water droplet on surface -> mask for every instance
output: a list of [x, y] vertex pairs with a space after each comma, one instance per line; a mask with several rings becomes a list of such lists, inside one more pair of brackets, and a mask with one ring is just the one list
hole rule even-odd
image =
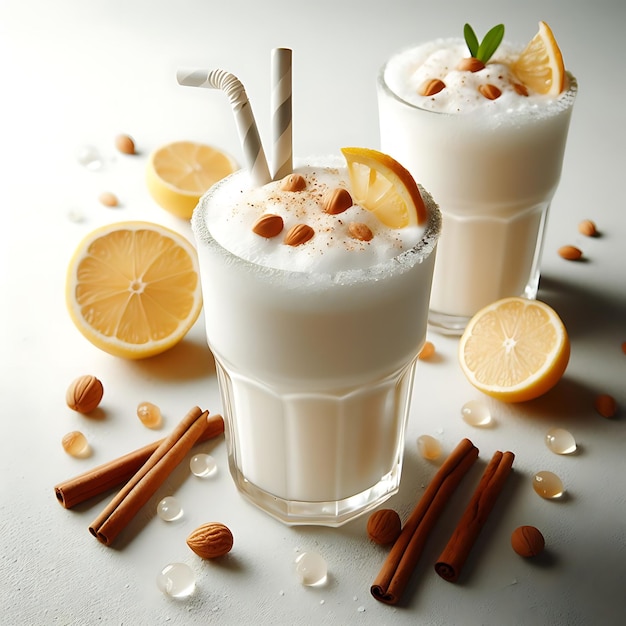
[[560, 497], [564, 492], [564, 487], [560, 478], [555, 474], [549, 471], [539, 471], [533, 477], [533, 488], [537, 494], [546, 499], [552, 499]]
[[560, 428], [553, 428], [548, 430], [545, 436], [545, 442], [548, 448], [553, 452], [557, 454], [564, 455], [571, 454], [576, 451], [577, 447], [576, 442], [572, 434], [567, 430]]
[[147, 402], [142, 402], [137, 407], [137, 415], [140, 420], [147, 428], [154, 429], [160, 428], [162, 424], [162, 415], [159, 407], [153, 403]]
[[72, 431], [64, 436], [62, 440], [62, 445], [66, 453], [75, 457], [85, 457], [89, 455], [90, 447], [85, 435], [79, 431]]
[[191, 568], [187, 565], [183, 563], [170, 563], [159, 574], [156, 581], [158, 589], [168, 596], [175, 598], [182, 598], [191, 595], [195, 589], [195, 576]]
[[157, 515], [163, 520], [169, 522], [177, 520], [181, 518], [183, 514], [183, 510], [180, 504], [176, 498], [172, 496], [169, 496], [162, 499], [157, 506]]
[[463, 420], [468, 424], [472, 426], [488, 426], [492, 421], [492, 417], [489, 408], [482, 402], [475, 399], [464, 404], [461, 410]]
[[76, 159], [80, 165], [91, 171], [97, 171], [101, 169], [103, 165], [103, 160], [98, 150], [94, 146], [84, 145], [77, 148], [75, 154]]
[[195, 476], [202, 477], [208, 477], [217, 471], [217, 465], [215, 460], [211, 455], [201, 453], [193, 456], [190, 461], [190, 470]]
[[302, 584], [307, 586], [320, 585], [326, 581], [327, 575], [327, 565], [325, 560], [320, 554], [313, 552], [305, 552], [296, 559], [296, 573]]
[[422, 456], [424, 458], [428, 460], [434, 460], [440, 457], [442, 450], [441, 443], [435, 438], [429, 435], [421, 435], [417, 440], [417, 444], [418, 450]]

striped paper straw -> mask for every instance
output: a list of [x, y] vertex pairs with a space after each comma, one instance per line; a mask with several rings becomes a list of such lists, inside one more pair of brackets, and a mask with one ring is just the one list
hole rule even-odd
[[179, 85], [215, 89], [219, 89], [226, 93], [232, 107], [246, 163], [254, 185], [263, 185], [271, 180], [267, 162], [258, 130], [246, 92], [241, 82], [232, 74], [222, 70], [186, 70], [182, 69], [177, 71], [177, 80]]
[[292, 173], [293, 167], [292, 132], [292, 50], [284, 48], [277, 48], [272, 50], [272, 92], [271, 96], [273, 145], [272, 162], [273, 179], [277, 180]]

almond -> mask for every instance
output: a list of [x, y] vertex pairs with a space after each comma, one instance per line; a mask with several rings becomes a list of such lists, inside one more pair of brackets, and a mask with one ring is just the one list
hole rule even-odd
[[258, 235], [265, 238], [272, 238], [279, 234], [283, 230], [284, 224], [283, 219], [281, 216], [274, 214], [264, 214], [259, 217], [252, 228], [253, 232]]
[[442, 80], [438, 79], [430, 79], [425, 81], [420, 88], [419, 93], [424, 96], [430, 96], [434, 95], [438, 93], [444, 89], [446, 85]]
[[463, 71], [476, 72], [484, 69], [485, 65], [482, 61], [474, 57], [468, 57], [461, 60], [457, 66], [458, 71]]
[[102, 192], [98, 198], [99, 202], [104, 206], [112, 208], [119, 205], [119, 201], [116, 195], [111, 192]]
[[233, 536], [229, 528], [223, 524], [214, 522], [203, 525], [195, 529], [187, 538], [186, 542], [192, 551], [202, 558], [207, 559], [211, 559], [223, 556], [231, 550], [233, 545]]
[[570, 245], [566, 245], [560, 247], [557, 252], [564, 259], [573, 261], [580, 260], [582, 256], [582, 251], [578, 248], [574, 246]]
[[602, 416], [606, 418], [611, 418], [615, 416], [617, 412], [617, 403], [614, 397], [608, 394], [598, 394], [594, 400], [594, 406], [597, 412]]
[[488, 84], [483, 84], [478, 87], [478, 91], [486, 98], [490, 100], [494, 100], [500, 97], [502, 92], [499, 88], [492, 84], [486, 83]]
[[401, 531], [401, 521], [397, 512], [392, 509], [382, 509], [373, 513], [369, 518], [367, 524], [367, 533], [371, 540], [380, 545], [386, 545], [395, 542]]
[[512, 83], [513, 88], [517, 94], [521, 96], [526, 97], [528, 96], [528, 90], [526, 86], [520, 83], [513, 82], [515, 83]]
[[284, 243], [291, 246], [298, 246], [310, 240], [314, 235], [314, 229], [305, 224], [296, 224], [285, 234]]
[[581, 221], [578, 225], [578, 229], [580, 233], [584, 235], [589, 237], [593, 237], [597, 236], [597, 229], [595, 223], [589, 219]]
[[353, 201], [349, 192], [344, 188], [335, 188], [325, 193], [322, 202], [322, 209], [326, 214], [336, 215], [342, 213], [353, 205]]
[[85, 414], [92, 412], [100, 403], [103, 396], [103, 386], [100, 380], [91, 375], [85, 375], [76, 379], [71, 383], [66, 392], [66, 401], [68, 406], [75, 411]]
[[118, 150], [123, 154], [132, 155], [136, 153], [134, 140], [129, 135], [121, 134], [115, 137], [115, 145]]
[[295, 192], [304, 190], [306, 187], [306, 181], [304, 177], [300, 174], [292, 173], [283, 178], [280, 183], [280, 188], [285, 191], [291, 191]]
[[358, 222], [351, 222], [348, 226], [348, 230], [350, 235], [355, 239], [362, 241], [369, 241], [373, 238], [373, 234], [370, 228], [366, 224]]

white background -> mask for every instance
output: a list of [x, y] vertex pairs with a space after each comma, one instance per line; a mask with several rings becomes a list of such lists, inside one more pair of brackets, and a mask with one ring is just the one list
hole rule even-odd
[[[626, 6], [621, 0], [425, 2], [397, 0], [297, 1], [105, 0], [0, 0], [0, 22], [1, 305], [0, 444], [0, 622], [8, 624], [548, 624], [616, 624], [624, 622], [626, 579], [626, 357], [619, 346], [626, 338], [626, 219], [624, 215], [624, 33]], [[82, 236], [101, 223], [140, 218], [160, 222], [190, 236], [189, 227], [153, 204], [142, 179], [149, 151], [172, 140], [188, 139], [214, 144], [242, 159], [231, 111], [224, 94], [176, 86], [177, 67], [221, 67], [237, 75], [246, 87], [267, 149], [270, 153], [270, 50], [278, 45], [294, 49], [294, 151], [300, 155], [335, 152], [343, 145], [378, 146], [375, 75], [386, 58], [397, 49], [438, 36], [458, 36], [467, 20], [480, 35], [497, 22], [506, 24], [508, 39], [523, 43], [532, 37], [541, 18], [554, 29], [568, 67], [579, 79], [580, 91], [574, 112], [561, 184], [552, 208], [545, 249], [540, 297], [559, 311], [572, 337], [572, 356], [566, 375], [554, 390], [538, 400], [516, 407], [488, 401], [497, 422], [489, 429], [470, 428], [459, 417], [462, 403], [481, 396], [464, 380], [456, 361], [457, 340], [431, 334], [438, 356], [419, 365], [407, 440], [405, 470], [400, 492], [388, 503], [406, 517], [438, 466], [419, 457], [414, 441], [423, 433], [439, 437], [446, 454], [466, 435], [480, 448], [481, 458], [433, 532], [401, 604], [394, 608], [377, 603], [368, 592], [387, 551], [367, 541], [364, 518], [338, 529], [286, 528], [241, 500], [227, 472], [224, 442], [197, 447], [214, 455], [220, 469], [213, 479], [197, 480], [184, 462], [111, 549], [89, 536], [87, 526], [108, 501], [110, 493], [69, 512], [57, 504], [52, 488], [56, 483], [164, 435], [195, 403], [220, 413], [214, 368], [203, 338], [202, 318], [183, 343], [168, 353], [144, 362], [126, 362], [96, 350], [75, 330], [64, 308], [64, 281], [68, 259]], [[432, 567], [495, 449], [516, 452], [514, 471], [457, 584], [440, 580]], [[184, 544], [189, 532], [206, 521], [221, 521], [231, 527], [236, 541], [231, 555], [217, 563], [201, 561]], [[76, 376], [92, 372], [104, 382], [105, 395], [98, 418], [83, 418], [65, 406], [65, 388]], [[168, 599], [156, 588], [155, 576], [168, 562], [189, 563], [197, 576], [197, 592], [184, 602]], [[329, 581], [321, 588], [302, 588], [294, 574], [294, 558], [308, 549], [320, 552], [329, 564]], [[524, 561], [509, 546], [510, 532], [520, 524], [535, 524], [546, 536], [547, 550], [542, 559]], [[561, 501], [543, 501], [531, 490], [531, 476], [538, 470], [552, 470], [562, 477], [568, 493]], [[577, 455], [559, 458], [544, 447], [543, 436], [550, 426], [568, 427], [580, 444]], [[159, 404], [167, 420], [163, 432], [148, 431], [135, 417], [135, 405], [146, 399]], [[63, 434], [82, 429], [94, 449], [89, 460], [68, 457], [59, 445]], [[157, 500], [174, 493], [186, 510], [182, 521], [168, 525], [154, 515]], [[74, 151], [86, 143], [98, 147], [106, 161], [103, 170], [93, 174], [76, 163]], [[593, 412], [593, 397], [599, 392], [613, 393], [622, 407], [617, 419], [607, 420]], [[123, 131], [136, 139], [139, 155], [128, 158], [114, 152], [113, 137]], [[587, 262], [567, 263], [555, 251], [563, 243], [582, 247]], [[596, 220], [602, 237], [588, 240], [577, 233], [577, 222], [585, 217]], [[114, 210], [100, 206], [96, 196], [106, 189], [119, 195], [122, 205]], [[83, 214], [80, 223], [68, 218], [69, 213]]]

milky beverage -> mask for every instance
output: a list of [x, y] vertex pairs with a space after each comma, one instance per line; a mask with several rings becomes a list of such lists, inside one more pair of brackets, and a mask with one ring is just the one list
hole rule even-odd
[[[521, 51], [503, 42], [484, 69], [474, 73], [456, 69], [461, 58], [470, 57], [465, 42], [455, 39], [435, 41], [397, 54], [383, 68], [378, 83], [381, 141], [381, 149], [400, 161], [436, 197], [443, 215], [442, 237], [439, 242], [432, 290], [430, 322], [445, 332], [460, 332], [470, 317], [485, 305], [504, 297], [518, 295], [535, 298], [538, 286], [542, 236], [550, 203], [560, 178], [567, 133], [576, 92], [576, 81], [568, 74], [564, 92], [557, 97], [535, 94], [520, 84], [508, 65]], [[432, 96], [419, 95], [421, 86], [432, 77], [445, 82], [445, 89]], [[502, 92], [499, 98], [490, 101], [477, 88], [482, 84], [492, 84]]]
[[[295, 170], [307, 180], [304, 191], [283, 191], [280, 180], [255, 188], [243, 170], [218, 183], [202, 198], [191, 221], [198, 246], [208, 342], [215, 356], [225, 415], [230, 468], [239, 489], [257, 505], [284, 522], [338, 525], [379, 504], [398, 489], [405, 423], [410, 399], [416, 355], [425, 341], [429, 297], [440, 216], [430, 196], [422, 191], [429, 215], [426, 225], [390, 230], [357, 204], [338, 215], [329, 215], [320, 209], [328, 189], [351, 188], [344, 160], [330, 157], [306, 162]], [[259, 236], [252, 229], [259, 216], [267, 213], [282, 216], [285, 229], [272, 239]], [[315, 236], [299, 246], [285, 245], [285, 235], [295, 223], [312, 226]], [[367, 224], [374, 236], [369, 242], [352, 238], [347, 227], [352, 222]]]

